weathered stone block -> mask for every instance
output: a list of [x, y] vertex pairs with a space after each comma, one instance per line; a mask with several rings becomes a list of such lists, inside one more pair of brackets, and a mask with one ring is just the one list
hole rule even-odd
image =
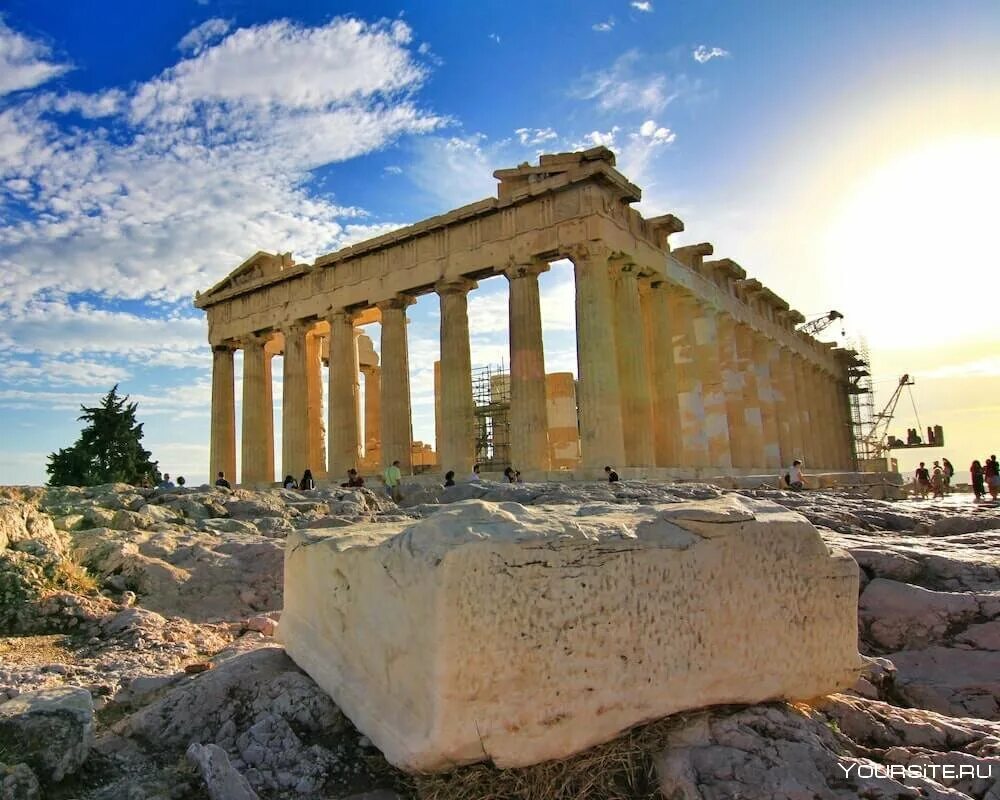
[[359, 526], [357, 534], [325, 539], [301, 531], [290, 534], [286, 545], [285, 602], [279, 634], [292, 658], [318, 682], [393, 764], [411, 770], [436, 770], [489, 758], [504, 768], [564, 757], [607, 740], [633, 725], [688, 709], [721, 704], [815, 697], [852, 686], [861, 663], [856, 649], [858, 568], [849, 554], [828, 549], [811, 523], [774, 504], [730, 495], [713, 501], [611, 510], [597, 516], [577, 516], [574, 511], [471, 500], [455, 504], [413, 524]]
[[91, 694], [85, 689], [76, 686], [44, 689], [25, 693], [0, 705], [0, 750], [8, 762], [26, 762], [43, 782], [57, 782], [78, 769], [86, 758], [94, 739], [94, 710]]

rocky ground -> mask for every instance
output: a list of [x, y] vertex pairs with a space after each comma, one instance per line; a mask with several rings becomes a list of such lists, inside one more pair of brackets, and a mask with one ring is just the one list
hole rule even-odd
[[[394, 770], [273, 640], [282, 602], [282, 547], [288, 530], [313, 527], [333, 535], [359, 521], [415, 518], [432, 514], [443, 504], [473, 498], [576, 507], [577, 515], [599, 514], [611, 505], [667, 503], [716, 496], [725, 490], [702, 484], [623, 484], [462, 485], [448, 489], [410, 487], [401, 508], [369, 490], [235, 492], [207, 487], [161, 492], [116, 485], [79, 489], [0, 489], [0, 800], [31, 798], [94, 800], [404, 797], [438, 798], [515, 797], [821, 798], [908, 797], [1000, 799], [1000, 510], [975, 506], [970, 496], [894, 503], [826, 492], [741, 491], [798, 510], [818, 527], [828, 542], [851, 551], [861, 568], [858, 645], [869, 664], [854, 691], [804, 704], [711, 709], [655, 723], [569, 761], [504, 772], [480, 764], [443, 777], [411, 778]], [[938, 765], [935, 779], [904, 774], [913, 765]]]

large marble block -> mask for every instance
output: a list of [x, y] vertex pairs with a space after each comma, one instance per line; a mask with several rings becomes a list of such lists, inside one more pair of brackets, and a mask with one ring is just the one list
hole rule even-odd
[[717, 500], [646, 507], [604, 505], [533, 507], [468, 499], [412, 523], [359, 526], [355, 534], [322, 539], [302, 530], [289, 535], [286, 546], [285, 601], [279, 632], [290, 656], [317, 681], [394, 765], [413, 771], [432, 771], [485, 759], [505, 768], [564, 757], [610, 739], [631, 726], [681, 711], [719, 704], [816, 697], [853, 685], [860, 662], [857, 645], [858, 568], [848, 553], [829, 550], [809, 521], [774, 504], [731, 495]]

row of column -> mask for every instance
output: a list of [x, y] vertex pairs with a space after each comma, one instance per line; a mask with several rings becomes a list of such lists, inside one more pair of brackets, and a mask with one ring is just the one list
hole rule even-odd
[[[579, 425], [583, 466], [754, 468], [776, 469], [798, 457], [812, 468], [849, 469], [853, 459], [846, 393], [833, 377], [784, 347], [602, 247], [583, 247], [572, 253], [576, 290]], [[354, 313], [337, 308], [329, 313], [329, 388], [324, 451], [319, 338], [307, 334], [316, 321], [294, 323], [285, 328], [282, 458], [282, 473], [298, 476], [308, 467], [317, 475], [339, 475], [360, 465], [358, 362]], [[545, 368], [538, 279], [548, 263], [510, 264], [504, 271], [509, 284], [510, 391], [511, 460], [518, 469], [536, 471], [549, 469]], [[440, 282], [440, 417], [438, 441], [440, 469], [467, 475], [476, 456], [467, 298], [476, 282], [461, 279]], [[366, 446], [379, 445], [383, 466], [398, 460], [404, 472], [411, 469], [412, 438], [406, 310], [415, 298], [401, 295], [378, 304], [381, 315], [381, 369], [366, 372]], [[252, 483], [272, 481], [274, 457], [270, 360], [262, 337], [244, 340], [242, 482]], [[211, 465], [235, 476], [235, 422], [233, 348], [222, 346], [214, 350]]]

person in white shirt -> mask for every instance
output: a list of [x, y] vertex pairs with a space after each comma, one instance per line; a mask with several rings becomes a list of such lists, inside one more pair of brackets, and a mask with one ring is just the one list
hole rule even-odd
[[793, 490], [799, 491], [804, 488], [804, 478], [801, 467], [803, 465], [801, 460], [795, 459], [785, 476], [788, 487]]
[[480, 470], [480, 466], [478, 463], [473, 466], [472, 472], [469, 478], [469, 482], [481, 482]]

